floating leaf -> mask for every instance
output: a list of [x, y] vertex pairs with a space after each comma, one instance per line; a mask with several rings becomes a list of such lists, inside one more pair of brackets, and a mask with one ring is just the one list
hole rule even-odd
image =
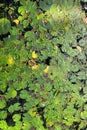
[[11, 28], [13, 29], [10, 30], [11, 35], [16, 36], [20, 35], [19, 34], [19, 29], [15, 26]]
[[86, 25], [87, 24], [87, 17], [83, 19], [83, 21]]
[[77, 50], [81, 53], [82, 52], [82, 48], [80, 46], [76, 46]]
[[87, 119], [87, 111], [83, 111], [82, 113], [81, 111], [81, 118], [83, 119]]
[[13, 116], [13, 120], [16, 122], [20, 120], [21, 119], [21, 115], [19, 114], [14, 114]]
[[7, 117], [7, 112], [5, 111], [1, 111], [0, 109], [0, 119], [6, 119]]
[[84, 79], [86, 79], [86, 75], [85, 71], [81, 71], [79, 72], [78, 73], [78, 77], [77, 78], [81, 80]]
[[15, 104], [10, 106], [8, 109], [9, 112], [12, 113], [15, 111], [16, 111], [20, 110], [21, 106], [20, 108], [20, 103], [15, 103]]
[[29, 20], [24, 20], [23, 23], [24, 28], [26, 28], [29, 24]]
[[21, 6], [18, 8], [18, 12], [22, 15], [26, 14], [25, 13], [25, 6]]
[[8, 33], [11, 28], [11, 24], [9, 20], [5, 18], [1, 18], [0, 21], [0, 34], [4, 34]]
[[73, 65], [72, 64], [71, 69], [73, 72], [77, 72], [79, 70], [79, 66], [77, 65]]
[[32, 66], [32, 70], [36, 70], [39, 69], [40, 65], [39, 64], [37, 65]]
[[18, 91], [14, 90], [12, 92], [12, 98], [15, 98], [17, 96], [17, 92]]
[[30, 127], [31, 127], [29, 122], [28, 121], [24, 121], [23, 124], [22, 129], [25, 130], [30, 129]]
[[44, 70], [45, 73], [48, 73], [49, 69], [49, 66], [47, 66]]
[[46, 1], [41, 1], [39, 2], [39, 6], [41, 9], [46, 11], [49, 10], [52, 4], [52, 0], [48, 1], [50, 0], [44, 0]]
[[12, 56], [9, 56], [8, 61], [7, 60], [8, 65], [13, 65], [14, 64], [14, 60]]
[[29, 95], [28, 96], [28, 91], [24, 90], [23, 89], [20, 93], [20, 98], [23, 99], [27, 99]]
[[29, 31], [27, 31], [24, 36], [29, 42], [36, 40], [35, 39], [35, 34], [33, 32]]
[[7, 130], [8, 128], [7, 122], [4, 120], [0, 120], [0, 129], [3, 130]]
[[34, 66], [35, 65], [35, 61], [32, 59], [28, 61], [29, 66]]
[[19, 20], [18, 19], [14, 19], [13, 21], [17, 26], [19, 24]]
[[34, 50], [32, 53], [32, 58], [36, 59], [37, 57], [38, 59], [38, 56]]
[[0, 100], [0, 109], [3, 109], [6, 105], [6, 101], [4, 100]]

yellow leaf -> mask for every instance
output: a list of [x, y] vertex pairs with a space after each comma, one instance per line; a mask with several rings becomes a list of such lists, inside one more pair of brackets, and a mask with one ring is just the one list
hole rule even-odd
[[8, 59], [8, 63], [7, 61], [8, 65], [13, 65], [14, 64], [14, 60], [13, 57], [10, 56]]
[[32, 58], [36, 59], [38, 56], [35, 52], [34, 50], [32, 53]]
[[77, 49], [80, 53], [82, 50], [80, 46], [76, 46]]
[[39, 69], [39, 65], [35, 65], [31, 67], [33, 69], [31, 70], [35, 70]]
[[48, 73], [49, 69], [49, 66], [47, 66], [44, 70], [45, 73]]
[[19, 24], [19, 20], [18, 19], [14, 19], [13, 21], [17, 26]]

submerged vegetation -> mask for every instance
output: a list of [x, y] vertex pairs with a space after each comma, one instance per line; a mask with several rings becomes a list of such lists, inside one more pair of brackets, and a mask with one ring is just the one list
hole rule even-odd
[[0, 45], [0, 130], [82, 130], [86, 130], [87, 126], [87, 20], [84, 12], [82, 12], [79, 0], [77, 0], [74, 2], [70, 0], [62, 1], [62, 2], [54, 0], [25, 0], [12, 0], [8, 1], [4, 0], [0, 5], [2, 9], [0, 15], [0, 38], [1, 36]]

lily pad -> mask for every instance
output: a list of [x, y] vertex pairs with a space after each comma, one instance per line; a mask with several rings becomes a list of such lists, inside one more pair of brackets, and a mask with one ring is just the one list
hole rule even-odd
[[40, 1], [39, 6], [42, 10], [46, 11], [49, 10], [52, 4], [52, 0], [48, 1], [50, 0], [46, 0], [44, 1]]
[[10, 31], [11, 27], [11, 25], [10, 21], [6, 18], [1, 18], [0, 21], [0, 34], [6, 34]]

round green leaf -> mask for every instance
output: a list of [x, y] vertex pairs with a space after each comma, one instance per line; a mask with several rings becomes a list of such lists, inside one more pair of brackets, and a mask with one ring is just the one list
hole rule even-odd
[[11, 28], [11, 24], [9, 20], [6, 18], [1, 18], [0, 21], [0, 34], [7, 34]]

